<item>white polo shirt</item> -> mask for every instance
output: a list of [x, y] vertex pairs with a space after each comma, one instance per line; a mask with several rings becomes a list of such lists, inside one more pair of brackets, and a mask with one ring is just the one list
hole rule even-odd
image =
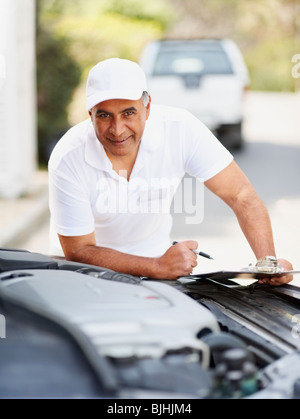
[[51, 215], [50, 240], [50, 254], [58, 256], [63, 255], [56, 233], [66, 236], [79, 236], [95, 232], [97, 245], [116, 249], [123, 252], [137, 255], [154, 257], [162, 255], [171, 244], [169, 235], [172, 225], [172, 218], [170, 214], [170, 206], [177, 187], [186, 172], [203, 182], [214, 176], [232, 162], [233, 157], [201, 122], [185, 110], [158, 105], [152, 105], [151, 112], [144, 131], [136, 161], [129, 181], [114, 171], [103, 147], [96, 137], [91, 121], [87, 120], [70, 129], [57, 144], [49, 161], [49, 202]]

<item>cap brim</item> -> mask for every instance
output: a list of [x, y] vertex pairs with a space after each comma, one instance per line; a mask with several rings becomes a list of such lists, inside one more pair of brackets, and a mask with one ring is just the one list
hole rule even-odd
[[143, 91], [139, 90], [134, 90], [114, 91], [111, 90], [107, 91], [97, 92], [92, 95], [88, 96], [86, 102], [86, 109], [89, 111], [96, 105], [102, 102], [109, 100], [117, 99], [130, 100], [137, 100], [141, 98], [143, 93]]

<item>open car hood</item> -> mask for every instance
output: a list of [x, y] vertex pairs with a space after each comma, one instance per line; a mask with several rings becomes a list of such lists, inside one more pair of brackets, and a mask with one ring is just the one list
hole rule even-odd
[[299, 328], [300, 293], [298, 288], [290, 285], [272, 287], [255, 283], [249, 286], [241, 286], [228, 279], [192, 278], [185, 281], [162, 281], [136, 277], [93, 266], [53, 259], [44, 255], [11, 249], [1, 249], [0, 254], [0, 335], [0, 398], [129, 398], [133, 399], [178, 398], [298, 398], [300, 394], [300, 338]]

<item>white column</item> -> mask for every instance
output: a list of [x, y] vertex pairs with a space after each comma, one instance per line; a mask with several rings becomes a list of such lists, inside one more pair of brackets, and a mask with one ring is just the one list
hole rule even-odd
[[25, 193], [29, 190], [32, 184], [32, 177], [36, 168], [37, 155], [36, 134], [36, 114], [35, 63], [35, 0], [0, 0], [0, 198], [13, 198]]

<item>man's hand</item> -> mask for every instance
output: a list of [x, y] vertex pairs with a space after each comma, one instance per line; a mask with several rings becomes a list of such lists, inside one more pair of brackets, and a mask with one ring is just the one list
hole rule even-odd
[[[287, 275], [285, 276], [261, 279], [257, 282], [261, 283], [276, 286], [286, 284], [293, 280], [293, 275]], [[286, 271], [293, 270], [293, 268], [292, 264], [288, 261], [284, 259], [278, 259], [278, 263], [282, 266], [283, 270]]]
[[192, 251], [197, 248], [199, 244], [195, 241], [185, 241], [171, 246], [161, 257], [145, 257], [126, 254], [109, 248], [97, 247], [94, 233], [88, 234], [89, 235], [73, 237], [59, 236], [66, 259], [69, 260], [108, 268], [118, 272], [126, 273], [137, 276], [143, 276], [155, 279], [176, 279], [181, 276], [185, 276], [191, 273], [194, 267], [197, 266], [197, 255]]
[[157, 259], [157, 278], [176, 279], [181, 276], [186, 276], [190, 274], [197, 265], [197, 255], [192, 251], [198, 248], [198, 243], [195, 241], [189, 240], [187, 241], [183, 241], [171, 246], [161, 257]]

